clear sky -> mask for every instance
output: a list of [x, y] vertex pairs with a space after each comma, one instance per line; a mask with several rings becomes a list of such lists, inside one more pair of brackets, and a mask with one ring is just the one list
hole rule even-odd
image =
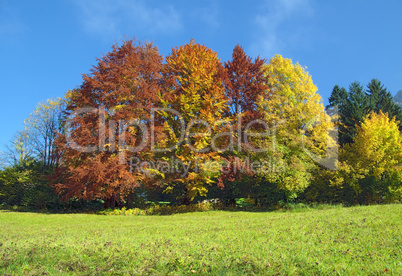
[[236, 44], [242, 45], [248, 55], [255, 57], [259, 55], [269, 60], [274, 54], [281, 54], [306, 67], [326, 104], [335, 83], [346, 87], [356, 79], [365, 85], [373, 78], [377, 78], [395, 95], [402, 87], [402, 0], [366, 1], [282, 0], [233, 1], [143, 0], [0, 0], [0, 148], [11, 140], [15, 133], [23, 128], [23, 122], [34, 109], [37, 103], [50, 98], [61, 97], [67, 91], [81, 84], [81, 73], [88, 73], [92, 65], [96, 64], [96, 58], [109, 51], [115, 42], [120, 42], [123, 37], [136, 37], [142, 41], [153, 41], [165, 57], [172, 48], [187, 43], [192, 38], [216, 51], [223, 62], [231, 58], [232, 50]]

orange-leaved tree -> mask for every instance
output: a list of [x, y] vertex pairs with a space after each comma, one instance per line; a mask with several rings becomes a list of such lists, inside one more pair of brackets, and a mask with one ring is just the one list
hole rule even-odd
[[192, 41], [183, 46], [173, 49], [171, 54], [166, 57], [166, 65], [164, 69], [164, 80], [163, 89], [159, 99], [164, 110], [160, 110], [159, 115], [163, 119], [166, 136], [158, 146], [160, 157], [171, 164], [175, 163], [177, 168], [168, 175], [165, 175], [166, 191], [172, 191], [175, 186], [183, 190], [181, 201], [187, 204], [197, 195], [207, 195], [207, 184], [212, 184], [213, 178], [217, 176], [220, 157], [218, 152], [222, 149], [223, 140], [228, 140], [229, 135], [224, 135], [228, 123], [223, 121], [225, 112], [227, 108], [227, 101], [223, 85], [222, 76], [223, 67], [216, 53], [205, 46]]
[[56, 190], [65, 199], [105, 199], [105, 206], [112, 207], [120, 202], [139, 185], [140, 181], [144, 181], [145, 174], [141, 171], [130, 169], [130, 160], [134, 157], [147, 160], [151, 157], [150, 142], [151, 109], [157, 105], [162, 58], [157, 48], [150, 44], [141, 44], [134, 40], [125, 40], [121, 46], [114, 45], [111, 51], [98, 60], [98, 64], [92, 68], [91, 73], [83, 75], [83, 82], [81, 86], [67, 94], [67, 110], [66, 133], [60, 135], [58, 141], [59, 150], [63, 153], [61, 157], [61, 166], [57, 169], [54, 179]]

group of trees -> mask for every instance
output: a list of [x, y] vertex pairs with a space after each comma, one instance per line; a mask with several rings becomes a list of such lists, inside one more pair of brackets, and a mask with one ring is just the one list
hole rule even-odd
[[336, 108], [340, 115], [339, 134], [339, 139], [340, 145], [343, 145], [352, 143], [355, 136], [357, 128], [364, 119], [373, 112], [378, 113], [381, 111], [388, 114], [390, 118], [395, 117], [398, 122], [402, 119], [402, 111], [398, 104], [394, 102], [392, 95], [379, 80], [373, 78], [367, 86], [367, 90], [365, 91], [363, 86], [358, 82], [351, 83], [348, 91], [344, 88], [337, 85], [334, 88], [329, 99], [329, 104], [326, 109], [331, 109]]
[[390, 92], [376, 78], [368, 83], [366, 91], [359, 82], [350, 83], [349, 91], [336, 85], [331, 94], [327, 108], [331, 113], [335, 110], [339, 137], [339, 166], [337, 172], [321, 172], [322, 180], [317, 182], [318, 184], [310, 188], [309, 195], [313, 194], [313, 198], [325, 201], [330, 198], [341, 199], [357, 203], [378, 202], [400, 200], [402, 195], [401, 174], [401, 156], [402, 152], [400, 119], [402, 119], [402, 109], [394, 100]]
[[65, 99], [57, 99], [44, 102], [38, 104], [36, 108], [25, 121], [25, 128], [17, 133], [4, 153], [2, 153], [2, 159], [3, 163], [7, 164], [0, 172], [0, 203], [10, 205], [20, 205], [35, 209], [52, 208], [58, 205], [58, 199], [49, 183], [48, 177], [59, 164], [60, 156], [56, 146], [56, 141], [57, 133], [62, 133], [63, 127], [65, 103]]
[[[105, 207], [132, 206], [142, 198], [186, 204], [205, 198], [220, 198], [227, 204], [233, 204], [238, 197], [251, 197], [258, 205], [274, 204], [281, 200], [337, 201], [353, 203], [401, 199], [400, 172], [401, 151], [399, 121], [401, 112], [386, 89], [376, 80], [371, 81], [366, 92], [359, 83], [353, 83], [348, 90], [335, 86], [326, 111], [309, 74], [304, 67], [276, 54], [270, 61], [249, 57], [239, 45], [234, 48], [231, 60], [222, 64], [216, 52], [193, 41], [175, 49], [165, 58], [160, 55], [157, 48], [150, 43], [144, 44], [134, 40], [127, 40], [99, 59], [89, 74], [85, 74], [81, 86], [67, 93], [65, 98], [40, 104], [26, 122], [26, 129], [18, 134], [10, 151], [13, 164], [2, 170], [0, 176], [0, 200], [9, 204], [25, 203], [21, 196], [28, 197], [31, 204], [44, 201], [36, 196], [41, 188], [45, 194], [53, 190], [62, 201], [84, 201], [103, 200]], [[48, 202], [56, 203], [55, 196], [49, 196]], [[339, 132], [339, 148], [337, 142], [335, 132]], [[10, 201], [11, 194], [15, 195], [15, 201]]]

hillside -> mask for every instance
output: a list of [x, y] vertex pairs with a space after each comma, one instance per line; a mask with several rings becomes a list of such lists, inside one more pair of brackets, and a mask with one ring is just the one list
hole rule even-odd
[[402, 90], [399, 90], [395, 96], [394, 97], [394, 101], [400, 106], [402, 106]]

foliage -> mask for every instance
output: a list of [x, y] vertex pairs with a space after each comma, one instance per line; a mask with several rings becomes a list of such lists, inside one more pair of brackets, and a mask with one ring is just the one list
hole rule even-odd
[[359, 126], [364, 117], [369, 113], [370, 109], [370, 105], [369, 100], [366, 94], [365, 94], [363, 86], [358, 82], [353, 82], [349, 87], [349, 92], [348, 97], [345, 102], [340, 109], [341, 115], [340, 135], [339, 140], [341, 145], [348, 144], [352, 143], [356, 133], [356, 127]]
[[343, 203], [346, 207], [357, 203], [356, 198], [356, 194], [354, 190], [352, 185], [349, 184], [349, 182], [345, 182], [344, 179], [339, 177], [340, 173], [343, 169], [342, 164], [338, 166], [338, 170], [334, 171], [325, 169], [321, 169], [317, 170], [313, 173], [314, 178], [310, 186], [300, 195], [299, 200], [306, 203], [335, 204]]
[[[169, 174], [164, 181], [168, 192], [178, 185], [184, 188], [183, 203], [187, 204], [198, 195], [207, 195], [207, 186], [212, 184], [214, 178], [220, 172], [209, 165], [219, 161], [220, 157], [218, 153], [219, 141], [211, 139], [224, 130], [223, 116], [228, 103], [224, 91], [221, 74], [222, 65], [215, 52], [202, 45], [195, 43], [194, 40], [183, 46], [173, 49], [171, 54], [166, 57], [166, 65], [164, 69], [164, 87], [160, 97], [160, 101], [163, 107], [178, 112], [178, 114], [162, 110], [160, 114], [164, 122], [165, 138], [160, 141], [159, 148], [162, 152], [160, 158], [170, 163], [175, 159], [179, 160], [186, 171], [180, 170]], [[170, 150], [163, 150], [170, 147]]]
[[348, 93], [345, 88], [342, 87], [342, 88], [337, 85], [335, 85], [333, 89], [329, 99], [328, 98], [329, 104], [327, 107], [328, 108], [332, 107], [336, 107], [340, 108], [345, 102], [348, 96]]
[[58, 199], [53, 190], [49, 185], [49, 181], [47, 177], [57, 165], [59, 160], [59, 156], [56, 152], [55, 139], [58, 132], [62, 131], [63, 120], [62, 119], [62, 113], [64, 109], [64, 102], [61, 98], [40, 103], [24, 122], [24, 130], [17, 133], [6, 154], [8, 158], [8, 162], [9, 166], [5, 166], [0, 172], [0, 202], [5, 205], [12, 206], [19, 206], [34, 210], [53, 208], [55, 209], [59, 208], [59, 204]]
[[273, 158], [269, 160], [281, 169], [274, 171], [269, 167], [265, 166], [259, 173], [270, 182], [276, 184], [279, 189], [288, 192], [288, 197], [292, 198], [309, 186], [312, 177], [311, 172], [316, 166], [306, 151], [319, 155], [323, 155], [326, 149], [327, 133], [330, 123], [325, 113], [321, 98], [317, 92], [317, 88], [313, 83], [311, 77], [305, 69], [297, 63], [293, 65], [291, 59], [286, 59], [276, 54], [264, 68], [267, 84], [270, 89], [267, 96], [261, 97], [258, 105], [265, 121], [271, 128], [271, 135], [263, 139], [261, 144], [266, 150], [262, 157], [264, 159]]
[[31, 210], [52, 209], [58, 209], [58, 200], [45, 175], [42, 174], [43, 170], [43, 164], [32, 159], [20, 161], [22, 162], [13, 166], [9, 166], [0, 171], [0, 203], [9, 206], [22, 206]]
[[342, 87], [342, 88], [337, 85], [335, 85], [330, 96], [328, 100], [330, 104], [326, 106], [326, 110], [329, 115], [335, 120], [335, 124], [339, 131], [341, 121], [340, 110], [341, 109], [342, 109], [346, 102], [348, 95], [348, 93], [345, 88]]
[[357, 127], [357, 133], [353, 144], [345, 146], [341, 152], [341, 169], [339, 173], [343, 179], [351, 184], [358, 195], [361, 194], [363, 202], [379, 202], [398, 199], [402, 199], [401, 173], [402, 151], [401, 135], [398, 128], [398, 123], [394, 119], [389, 119], [388, 114], [381, 111], [379, 114], [373, 113], [365, 118], [360, 127]]
[[32, 146], [30, 142], [28, 134], [26, 130], [19, 131], [15, 134], [12, 140], [8, 146], [7, 144], [5, 152], [2, 152], [2, 158], [3, 166], [13, 166], [23, 162], [27, 162], [33, 158], [34, 158], [34, 152]]
[[[25, 121], [24, 129], [19, 131], [0, 160], [0, 204], [33, 209], [97, 210], [102, 202], [105, 208], [125, 207], [124, 212], [129, 209], [146, 207], [148, 202], [170, 202], [177, 206], [205, 200], [220, 201], [223, 206], [231, 208], [242, 202], [256, 208], [271, 208], [298, 202], [342, 203], [347, 204], [400, 201], [402, 197], [400, 162], [400, 134], [402, 111], [383, 84], [375, 78], [369, 82], [366, 91], [359, 82], [353, 82], [348, 90], [335, 84], [325, 113], [320, 96], [306, 68], [276, 54], [267, 64], [264, 58], [248, 56], [239, 44], [233, 50], [232, 59], [222, 64], [216, 52], [194, 41], [173, 49], [163, 62], [163, 58], [152, 43], [143, 44], [135, 40], [127, 40], [113, 46], [111, 52], [99, 58], [89, 74], [84, 74], [82, 84], [75, 89], [67, 92], [65, 98], [41, 102]], [[50, 179], [63, 204], [57, 199], [48, 184]], [[333, 136], [334, 130], [339, 132], [339, 146]], [[334, 162], [340, 150], [339, 163]]]
[[[262, 68], [266, 60], [257, 58], [253, 61], [251, 57], [246, 55], [242, 46], [236, 45], [233, 51], [232, 60], [224, 63], [226, 80], [225, 81], [226, 94], [228, 99], [229, 111], [229, 116], [232, 117], [232, 121], [236, 122], [236, 126], [240, 125], [242, 132], [247, 125], [247, 124], [253, 120], [262, 118], [257, 109], [257, 98], [268, 88], [265, 82], [264, 76]], [[237, 139], [244, 139], [243, 135]]]
[[48, 100], [45, 102], [39, 103], [35, 109], [25, 121], [25, 133], [28, 137], [28, 143], [31, 145], [24, 145], [32, 148], [37, 160], [42, 163], [45, 170], [57, 165], [59, 161], [60, 156], [57, 154], [55, 142], [57, 133], [63, 132], [63, 114], [65, 107], [65, 103], [64, 99], [59, 98], [54, 100]]
[[377, 113], [381, 110], [382, 112], [390, 114], [390, 117], [396, 116], [397, 120], [402, 120], [402, 112], [399, 106], [394, 101], [390, 92], [382, 85], [380, 81], [376, 79], [372, 79], [368, 85], [366, 92], [361, 84], [356, 81], [350, 84], [349, 91], [342, 87], [335, 85], [333, 90], [329, 99], [329, 104], [326, 109], [332, 113], [335, 108], [339, 114], [338, 129], [339, 127], [339, 143], [341, 146], [352, 143], [356, 133], [356, 127], [360, 125], [364, 118], [373, 111]]
[[369, 99], [370, 106], [370, 110], [378, 113], [381, 111], [384, 113], [388, 113], [390, 118], [396, 117], [396, 120], [400, 122], [402, 119], [402, 110], [394, 100], [391, 94], [378, 79], [372, 79], [367, 86], [367, 92]]
[[257, 182], [253, 178], [253, 173], [247, 165], [243, 170], [240, 163], [245, 164], [248, 162], [252, 150], [249, 146], [249, 140], [245, 130], [251, 130], [256, 132], [263, 131], [258, 120], [262, 119], [262, 115], [258, 110], [257, 102], [259, 97], [268, 89], [264, 78], [263, 67], [265, 60], [259, 58], [253, 59], [245, 53], [243, 47], [237, 44], [233, 51], [232, 60], [225, 63], [224, 79], [226, 95], [228, 99], [228, 104], [229, 108], [226, 115], [229, 119], [233, 127], [233, 146], [221, 154], [225, 164], [222, 169], [216, 185], [221, 189], [215, 193], [226, 205], [234, 205], [237, 198], [248, 195], [252, 193], [250, 189], [253, 187], [253, 182]]
[[[137, 44], [132, 40], [126, 40], [121, 46], [115, 45], [110, 53], [98, 60], [98, 65], [93, 67], [91, 74], [83, 75], [83, 84], [77, 89], [68, 94], [67, 112], [69, 116], [69, 133], [59, 137], [59, 149], [63, 151], [62, 164], [57, 170], [53, 181], [58, 192], [66, 199], [73, 198], [91, 200], [98, 198], [105, 200], [107, 206], [114, 206], [120, 202], [138, 186], [140, 181], [144, 180], [144, 176], [137, 172], [130, 172], [130, 158], [148, 158], [150, 145], [146, 129], [150, 129], [151, 110], [156, 104], [159, 85], [162, 58], [155, 47], [150, 44]], [[74, 142], [77, 146], [73, 147]]]

